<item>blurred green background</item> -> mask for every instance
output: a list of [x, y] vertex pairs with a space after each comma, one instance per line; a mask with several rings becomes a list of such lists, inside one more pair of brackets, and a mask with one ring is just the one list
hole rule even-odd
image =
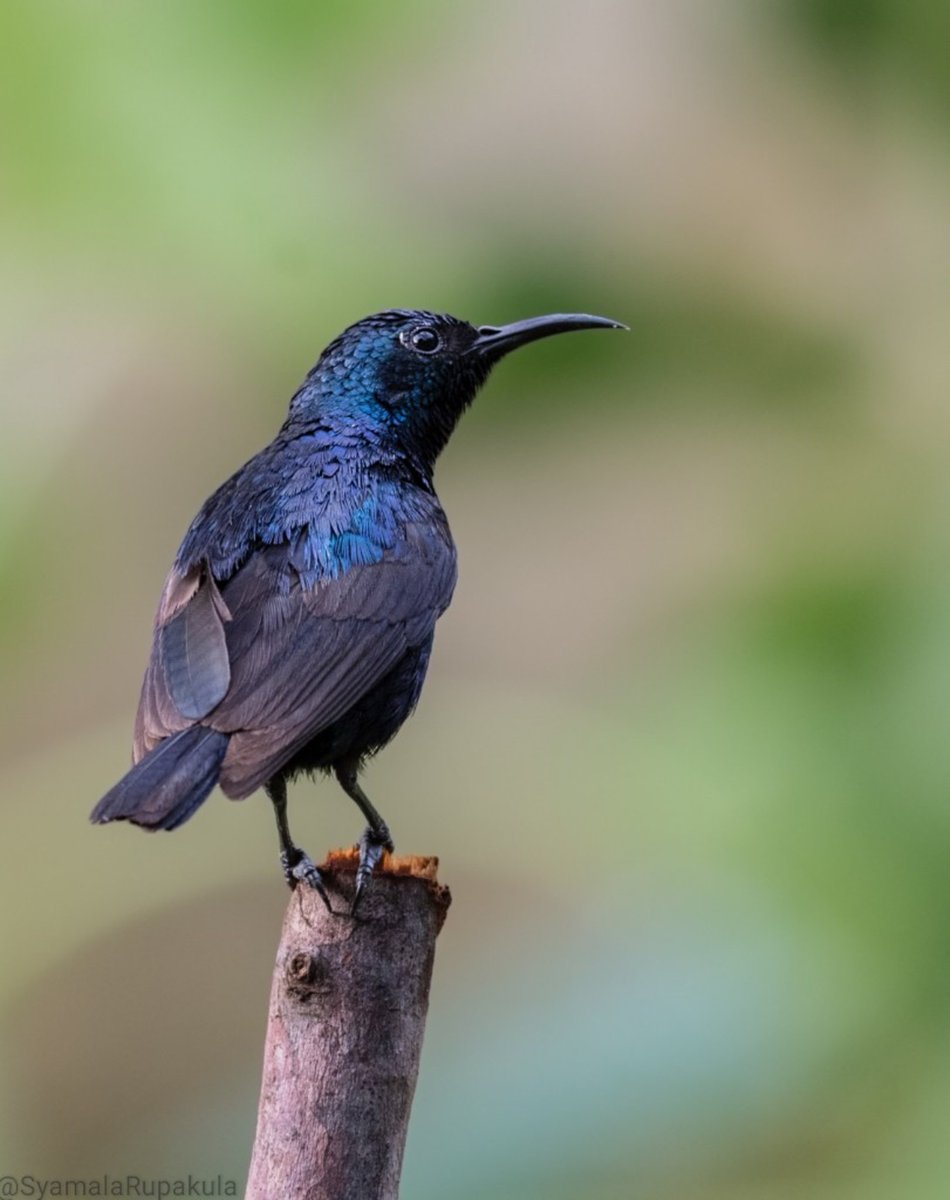
[[[87, 825], [89, 808], [124, 769], [157, 593], [182, 533], [205, 494], [274, 434], [293, 390], [325, 343], [351, 320], [385, 306], [433, 307], [492, 324], [550, 310], [589, 310], [629, 322], [629, 335], [586, 335], [533, 346], [500, 367], [441, 461], [437, 483], [460, 547], [461, 576], [418, 715], [365, 777], [403, 852], [438, 853], [456, 901], [441, 940], [402, 1192], [415, 1200], [887, 1200], [946, 1196], [950, 1187], [950, 524], [950, 411], [950, 6], [918, 0], [439, 5], [229, 0], [5, 0], [0, 8], [2, 436], [0, 440], [2, 999], [0, 1173], [245, 1176], [253, 1132], [270, 970], [285, 902], [268, 803], [214, 798], [176, 838]], [[315, 856], [360, 834], [358, 814], [333, 784], [297, 784], [290, 799], [295, 832]]]

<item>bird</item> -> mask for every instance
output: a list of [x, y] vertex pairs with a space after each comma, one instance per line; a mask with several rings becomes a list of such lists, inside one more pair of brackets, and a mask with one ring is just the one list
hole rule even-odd
[[327, 346], [290, 401], [288, 414], [276, 437], [212, 494], [189, 526], [163, 586], [135, 722], [132, 767], [100, 800], [89, 818], [96, 824], [125, 820], [150, 831], [177, 829], [193, 815], [217, 785], [232, 799], [244, 799], [262, 787], [274, 806], [283, 874], [291, 889], [305, 883], [331, 907], [322, 872], [290, 836], [286, 785], [299, 774], [332, 773], [367, 821], [359, 848], [352, 912], [385, 851], [394, 850], [389, 827], [360, 786], [359, 773], [366, 760], [390, 742], [417, 705], [429, 663], [436, 622], [449, 605], [457, 579], [456, 547], [432, 480], [436, 459], [494, 366], [511, 351], [551, 335], [596, 328], [627, 329], [614, 319], [578, 313], [544, 315], [499, 326], [475, 326], [454, 316], [422, 310], [389, 309], [358, 320]]

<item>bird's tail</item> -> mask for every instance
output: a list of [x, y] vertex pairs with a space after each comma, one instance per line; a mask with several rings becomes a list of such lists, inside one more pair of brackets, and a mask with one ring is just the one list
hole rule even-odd
[[148, 830], [171, 830], [185, 822], [207, 797], [217, 782], [230, 735], [199, 725], [194, 725], [167, 738], [149, 752], [99, 801], [90, 818], [94, 824], [126, 819]]

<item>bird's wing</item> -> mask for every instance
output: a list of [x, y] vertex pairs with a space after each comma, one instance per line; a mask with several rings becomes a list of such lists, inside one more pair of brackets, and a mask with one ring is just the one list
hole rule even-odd
[[211, 712], [226, 694], [230, 683], [230, 662], [224, 629], [231, 616], [216, 582], [206, 569], [200, 566], [186, 572], [173, 567], [166, 580], [157, 615], [151, 658], [144, 679], [135, 728], [133, 759], [137, 762], [167, 736], [179, 732]]
[[[454, 547], [443, 530], [411, 523], [396, 545], [378, 562], [353, 566], [340, 575], [303, 589], [291, 565], [293, 547], [289, 542], [257, 549], [216, 596], [207, 581], [201, 579], [181, 606], [169, 604], [170, 620], [158, 629], [140, 707], [143, 749], [195, 720], [233, 735], [221, 779], [230, 795], [246, 795], [268, 779], [310, 739], [337, 720], [397, 663], [408, 650], [425, 642], [452, 595], [456, 571]], [[183, 628], [165, 634], [198, 601], [199, 609]], [[186, 590], [180, 585], [170, 589], [174, 601]]]

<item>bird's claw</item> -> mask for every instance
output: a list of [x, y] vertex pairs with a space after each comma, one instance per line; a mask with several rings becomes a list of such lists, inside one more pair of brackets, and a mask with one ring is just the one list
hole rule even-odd
[[355, 915], [360, 901], [369, 880], [382, 858], [384, 852], [392, 853], [395, 847], [387, 826], [383, 825], [380, 829], [367, 828], [359, 842], [359, 861], [357, 869], [353, 901], [351, 907], [351, 915]]
[[281, 852], [280, 859], [286, 882], [293, 891], [299, 883], [303, 883], [315, 890], [320, 896], [329, 912], [333, 911], [320, 871], [306, 853], [298, 850], [295, 857], [286, 852]]

